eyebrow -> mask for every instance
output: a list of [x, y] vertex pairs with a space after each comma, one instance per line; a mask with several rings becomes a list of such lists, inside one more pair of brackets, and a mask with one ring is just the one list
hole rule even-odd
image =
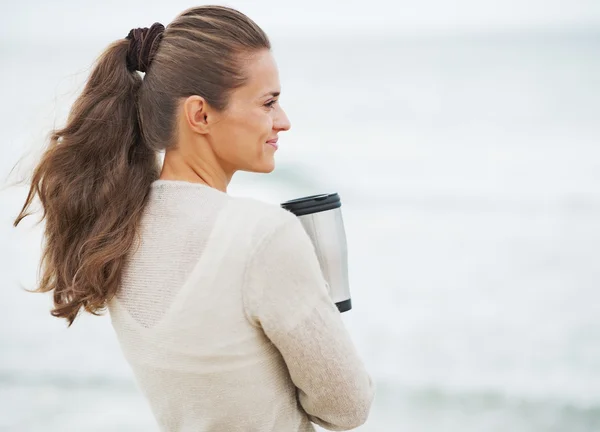
[[263, 95], [262, 97], [269, 96], [276, 97], [280, 95], [280, 92], [276, 91], [278, 92], [269, 92]]

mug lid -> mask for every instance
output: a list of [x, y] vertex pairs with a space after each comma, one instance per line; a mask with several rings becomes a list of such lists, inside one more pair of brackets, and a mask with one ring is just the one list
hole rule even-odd
[[341, 207], [341, 201], [338, 193], [332, 193], [330, 194], [323, 194], [304, 197], [287, 201], [281, 204], [281, 207], [293, 213], [297, 216], [300, 216], [325, 211]]

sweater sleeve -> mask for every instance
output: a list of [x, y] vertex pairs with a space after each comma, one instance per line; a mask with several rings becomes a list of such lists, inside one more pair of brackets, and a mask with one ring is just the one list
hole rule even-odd
[[374, 385], [359, 356], [342, 320], [341, 315], [331, 298], [312, 243], [299, 220], [294, 215], [267, 235], [255, 250], [248, 265], [245, 290], [247, 317], [253, 324], [261, 327], [266, 335], [279, 350], [288, 368], [292, 380], [297, 388], [299, 402], [311, 421], [329, 430], [342, 431], [355, 428], [364, 423], [368, 416], [374, 395]]

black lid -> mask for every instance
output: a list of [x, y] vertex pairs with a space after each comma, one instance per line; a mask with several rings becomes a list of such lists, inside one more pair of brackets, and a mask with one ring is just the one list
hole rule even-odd
[[333, 193], [331, 194], [327, 194], [315, 195], [292, 200], [282, 203], [280, 206], [298, 216], [300, 216], [329, 210], [341, 207], [341, 201], [338, 193]]
[[351, 299], [349, 299], [339, 302], [337, 302], [336, 305], [340, 313], [346, 312], [352, 309], [352, 306]]

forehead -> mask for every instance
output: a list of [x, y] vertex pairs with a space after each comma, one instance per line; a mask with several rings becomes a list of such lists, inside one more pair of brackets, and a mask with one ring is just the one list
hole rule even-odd
[[280, 91], [280, 86], [278, 69], [274, 57], [270, 51], [264, 50], [254, 55], [245, 62], [245, 68], [248, 79], [245, 85], [235, 90], [234, 93], [237, 97], [245, 99], [256, 99], [261, 97], [267, 93]]

